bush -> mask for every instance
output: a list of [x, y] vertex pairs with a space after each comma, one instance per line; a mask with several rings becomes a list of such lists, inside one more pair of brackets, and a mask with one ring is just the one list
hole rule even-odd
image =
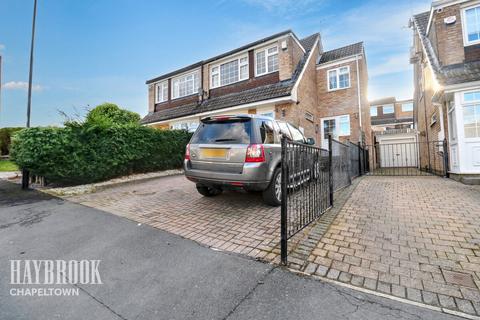
[[104, 103], [96, 107], [88, 112], [86, 119], [85, 124], [90, 125], [107, 126], [120, 125], [135, 124], [139, 125], [140, 117], [137, 113], [119, 108], [116, 104], [108, 103]]
[[11, 139], [14, 133], [19, 131], [23, 129], [24, 128], [14, 127], [9, 127], [7, 128], [1, 128], [0, 131], [0, 155], [8, 155], [9, 153], [11, 143]]
[[87, 124], [80, 125], [70, 125], [63, 128], [32, 128], [21, 131], [13, 139], [11, 158], [22, 168], [28, 169], [32, 174], [45, 177], [48, 181], [68, 185], [96, 182], [128, 174], [177, 168], [181, 168], [186, 145], [192, 135], [184, 130], [163, 131], [148, 127], [144, 127], [132, 124], [128, 125], [107, 127]]

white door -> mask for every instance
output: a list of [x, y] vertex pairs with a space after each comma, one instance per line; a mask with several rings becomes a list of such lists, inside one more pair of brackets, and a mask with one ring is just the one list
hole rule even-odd
[[381, 168], [402, 167], [418, 167], [418, 146], [413, 137], [411, 138], [403, 138], [383, 140], [379, 141], [379, 152], [380, 164]]

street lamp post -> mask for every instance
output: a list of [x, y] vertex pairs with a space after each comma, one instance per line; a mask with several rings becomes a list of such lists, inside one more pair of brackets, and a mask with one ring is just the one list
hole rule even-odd
[[[33, 64], [34, 49], [35, 27], [36, 18], [37, 4], [37, 0], [34, 0], [34, 9], [33, 13], [32, 32], [31, 42], [30, 55], [30, 61], [29, 76], [28, 91], [27, 114], [27, 118], [26, 127], [29, 128], [30, 126], [31, 102], [32, 86]], [[26, 169], [22, 169], [22, 189], [29, 189], [29, 171]]]

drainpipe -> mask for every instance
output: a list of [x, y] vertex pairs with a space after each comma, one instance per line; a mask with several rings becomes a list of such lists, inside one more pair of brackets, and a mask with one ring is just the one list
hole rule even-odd
[[359, 57], [357, 54], [356, 58], [357, 80], [357, 86], [358, 104], [359, 115], [360, 127], [360, 132], [359, 143], [360, 141], [362, 129], [362, 114], [361, 97], [360, 74], [359, 76], [360, 73], [358, 59], [359, 61]]

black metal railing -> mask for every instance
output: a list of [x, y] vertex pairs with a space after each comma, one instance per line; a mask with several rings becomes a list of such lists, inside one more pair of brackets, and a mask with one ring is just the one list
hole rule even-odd
[[334, 204], [334, 192], [351, 184], [352, 178], [363, 174], [368, 168], [366, 150], [360, 145], [339, 142], [329, 137], [328, 142], [328, 150], [290, 141], [284, 138], [282, 140], [282, 190], [281, 213], [281, 260], [283, 264], [287, 264], [288, 240], [318, 218]]
[[333, 193], [331, 186], [332, 181], [330, 164], [331, 164], [329, 151], [316, 147], [289, 141], [283, 137], [282, 142], [282, 193], [281, 216], [281, 261], [286, 264], [287, 256], [287, 241], [293, 236], [318, 218], [332, 205]]
[[370, 167], [369, 174], [372, 175], [398, 176], [418, 176], [429, 175], [448, 176], [448, 149], [447, 140], [442, 141], [422, 141], [398, 143], [379, 143], [369, 147], [369, 163]]

